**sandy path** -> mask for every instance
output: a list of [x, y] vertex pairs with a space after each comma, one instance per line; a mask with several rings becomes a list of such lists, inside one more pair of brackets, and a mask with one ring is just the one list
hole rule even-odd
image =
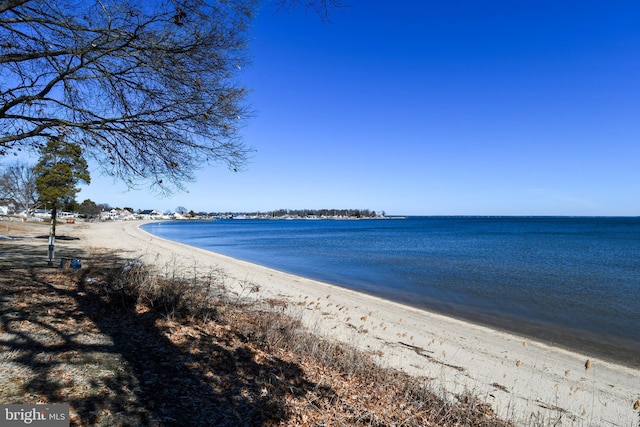
[[[382, 364], [402, 369], [410, 373], [428, 377], [434, 389], [455, 393], [470, 392], [494, 406], [499, 415], [513, 420], [519, 425], [556, 425], [637, 427], [640, 423], [640, 412], [632, 407], [640, 397], [640, 371], [606, 362], [590, 356], [573, 353], [506, 333], [420, 310], [327, 284], [285, 273], [156, 237], [138, 228], [141, 222], [107, 222], [76, 226], [74, 231], [83, 237], [80, 242], [86, 248], [113, 248], [124, 256], [139, 257], [163, 270], [170, 266], [181, 268], [191, 275], [195, 269], [205, 273], [215, 268], [222, 268], [227, 275], [226, 284], [237, 292], [249, 293], [251, 287], [256, 286], [260, 289], [256, 296], [288, 300], [290, 313], [301, 317], [305, 324], [317, 333], [353, 344], [376, 355]], [[589, 359], [589, 369], [584, 368]]]

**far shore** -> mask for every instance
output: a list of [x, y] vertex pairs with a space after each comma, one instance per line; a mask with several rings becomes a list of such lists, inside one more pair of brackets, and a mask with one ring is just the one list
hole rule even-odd
[[459, 394], [469, 391], [493, 406], [499, 416], [512, 420], [518, 425], [531, 425], [533, 421], [561, 420], [561, 425], [590, 425], [635, 426], [640, 420], [634, 404], [640, 397], [640, 371], [599, 358], [594, 354], [581, 354], [502, 331], [385, 300], [380, 298], [260, 266], [151, 235], [139, 227], [148, 221], [112, 221], [99, 223], [61, 224], [58, 232], [80, 240], [63, 240], [57, 243], [58, 256], [64, 256], [66, 248], [78, 247], [84, 249], [90, 258], [92, 252], [106, 248], [155, 266], [160, 273], [174, 268], [188, 273], [224, 270], [226, 284], [238, 294], [254, 298], [273, 298], [287, 302], [290, 315], [299, 316], [307, 327], [318, 334], [354, 345], [373, 354], [382, 365], [401, 369], [411, 374], [432, 377], [434, 387], [448, 393]]

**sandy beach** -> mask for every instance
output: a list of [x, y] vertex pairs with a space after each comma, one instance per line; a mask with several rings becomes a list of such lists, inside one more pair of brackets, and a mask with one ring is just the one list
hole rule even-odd
[[315, 333], [351, 344], [373, 354], [382, 365], [401, 369], [409, 373], [430, 378], [434, 389], [456, 394], [469, 391], [493, 406], [500, 416], [514, 421], [517, 425], [636, 426], [640, 423], [640, 412], [634, 406], [640, 399], [640, 371], [599, 359], [588, 354], [578, 354], [510, 334], [413, 308], [335, 286], [278, 271], [153, 236], [139, 228], [141, 221], [67, 225], [60, 228], [60, 233], [81, 239], [58, 242], [59, 253], [63, 253], [65, 246], [79, 245], [90, 252], [103, 248], [115, 250], [122, 256], [139, 259], [154, 266], [161, 272], [177, 269], [188, 275], [202, 274], [216, 270], [224, 271], [226, 285], [234, 292], [252, 298], [276, 298], [287, 302], [289, 314], [300, 318]]

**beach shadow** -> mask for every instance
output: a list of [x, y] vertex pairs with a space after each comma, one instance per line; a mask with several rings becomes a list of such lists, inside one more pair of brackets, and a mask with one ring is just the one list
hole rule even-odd
[[[242, 334], [231, 331], [222, 336], [213, 334], [205, 328], [191, 330], [179, 339], [171, 339], [167, 329], [177, 326], [153, 310], [141, 311], [132, 304], [114, 306], [106, 303], [96, 279], [98, 270], [124, 261], [113, 254], [93, 255], [80, 272], [48, 268], [42, 262], [42, 248], [15, 243], [2, 244], [3, 253], [16, 255], [0, 257], [0, 345], [4, 348], [0, 362], [7, 366], [0, 387], [0, 403], [70, 403], [75, 416], [71, 421], [72, 425], [229, 426], [279, 423], [291, 418], [285, 401], [290, 398], [298, 398], [322, 388], [306, 379], [303, 371], [297, 364], [262, 354]], [[68, 249], [64, 255], [84, 259], [85, 253]]]
[[[33, 269], [49, 267], [48, 262], [48, 243], [45, 239], [37, 238], [10, 238], [10, 239], [0, 239], [0, 272], [5, 272], [11, 270], [28, 268]], [[67, 241], [77, 240], [73, 238], [66, 238], [55, 245], [55, 262], [51, 266], [58, 267], [61, 259], [83, 258], [87, 253], [67, 244]]]

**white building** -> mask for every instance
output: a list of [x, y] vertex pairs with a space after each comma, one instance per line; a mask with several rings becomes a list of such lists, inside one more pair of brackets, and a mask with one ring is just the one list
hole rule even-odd
[[154, 220], [167, 219], [171, 219], [169, 216], [160, 211], [154, 210], [144, 210], [137, 215], [138, 218], [146, 220]]
[[136, 216], [128, 210], [124, 209], [112, 209], [109, 211], [105, 211], [100, 214], [100, 220], [116, 220], [120, 221], [125, 220], [131, 220], [136, 219]]
[[15, 207], [14, 203], [9, 200], [0, 199], [0, 215], [9, 215], [9, 214], [14, 212], [15, 208]]

